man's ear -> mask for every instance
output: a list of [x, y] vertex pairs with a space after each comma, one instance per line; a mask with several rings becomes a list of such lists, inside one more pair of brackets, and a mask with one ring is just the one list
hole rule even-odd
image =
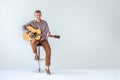
[[42, 14], [39, 15], [42, 17]]

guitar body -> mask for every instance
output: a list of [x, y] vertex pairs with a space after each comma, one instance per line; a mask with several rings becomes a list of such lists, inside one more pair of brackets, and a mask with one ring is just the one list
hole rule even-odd
[[[27, 33], [25, 32], [24, 31], [23, 36], [24, 40], [28, 41], [31, 40], [40, 40], [41, 36], [40, 37], [41, 33], [41, 30], [40, 29], [36, 29], [31, 26], [26, 26], [27, 31], [28, 29], [28, 33]], [[34, 35], [30, 36], [27, 34], [30, 32], [34, 33], [32, 34]]]

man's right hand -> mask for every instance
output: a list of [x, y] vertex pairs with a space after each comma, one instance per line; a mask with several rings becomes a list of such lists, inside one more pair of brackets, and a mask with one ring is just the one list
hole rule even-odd
[[33, 34], [34, 33], [30, 32], [27, 34], [31, 37]]

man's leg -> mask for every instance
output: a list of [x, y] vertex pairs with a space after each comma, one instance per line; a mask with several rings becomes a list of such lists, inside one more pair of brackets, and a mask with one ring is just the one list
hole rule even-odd
[[38, 45], [40, 41], [36, 40], [31, 40], [30, 42], [33, 52], [35, 55], [35, 60], [39, 60], [39, 57], [37, 53], [37, 45]]
[[48, 74], [52, 74], [50, 72], [49, 65], [50, 67], [51, 54], [51, 49], [49, 44], [47, 40], [43, 40], [42, 42], [41, 40], [41, 45], [42, 45], [46, 53], [46, 63], [45, 63], [46, 65], [46, 69], [45, 69], [47, 73]]

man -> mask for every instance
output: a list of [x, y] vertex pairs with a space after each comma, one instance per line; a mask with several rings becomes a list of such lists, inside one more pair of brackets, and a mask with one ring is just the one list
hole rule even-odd
[[[26, 26], [32, 26], [32, 27], [40, 29], [42, 31], [41, 38], [40, 40], [30, 40], [30, 42], [33, 52], [35, 56], [35, 60], [39, 60], [39, 55], [37, 53], [37, 46], [39, 43], [42, 47], [43, 46], [44, 49], [46, 53], [46, 61], [45, 59], [46, 65], [45, 63], [46, 67], [45, 65], [45, 70], [47, 74], [51, 74], [50, 69], [50, 63], [51, 53], [51, 49], [47, 39], [48, 39], [49, 36], [50, 38], [50, 33], [49, 28], [47, 22], [41, 19], [42, 14], [40, 10], [36, 10], [34, 13], [35, 20], [33, 20], [28, 23], [24, 25], [23, 26], [24, 31], [29, 32], [26, 30]], [[31, 33], [27, 34], [29, 35], [33, 34]]]

